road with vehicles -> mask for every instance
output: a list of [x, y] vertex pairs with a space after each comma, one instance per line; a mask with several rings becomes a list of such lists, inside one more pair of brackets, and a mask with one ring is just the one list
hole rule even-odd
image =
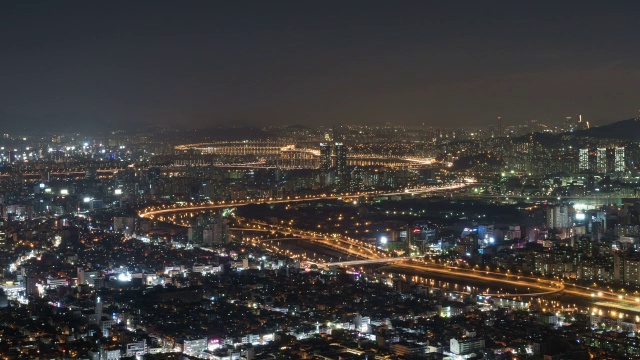
[[[535, 292], [523, 293], [517, 294], [521, 296], [535, 297], [555, 294], [563, 291], [566, 287], [562, 282], [523, 276], [488, 271], [446, 266], [420, 261], [409, 260], [399, 263], [393, 265], [397, 268], [422, 272], [426, 274], [442, 274], [448, 277], [458, 278], [467, 281], [489, 281], [492, 283], [508, 285], [514, 288], [533, 288]], [[517, 295], [505, 292], [501, 293], [491, 293], [485, 292], [480, 295], [496, 297], [512, 297]]]
[[640, 314], [640, 294], [608, 291], [597, 287], [586, 287], [566, 282], [560, 279], [552, 279], [514, 274], [507, 272], [496, 272], [440, 265], [428, 262], [411, 260], [393, 264], [399, 271], [406, 270], [416, 273], [445, 275], [449, 278], [471, 283], [480, 281], [485, 282], [489, 281], [514, 287], [535, 289], [528, 293], [484, 293], [483, 296], [503, 297], [507, 298], [514, 297], [540, 297], [550, 295], [566, 295], [580, 300], [586, 304], [591, 304], [592, 309], [607, 308], [609, 313], [618, 317], [626, 316], [625, 312], [636, 314]]
[[175, 207], [171, 206], [163, 206], [146, 208], [140, 211], [138, 215], [143, 218], [154, 218], [155, 216], [197, 211], [219, 209], [236, 207], [254, 204], [276, 204], [314, 201], [336, 199], [350, 199], [371, 196], [385, 197], [394, 196], [418, 195], [426, 193], [447, 191], [458, 190], [474, 183], [472, 179], [466, 182], [456, 183], [451, 185], [431, 187], [422, 187], [407, 189], [401, 192], [384, 193], [380, 192], [367, 192], [349, 193], [334, 195], [308, 196], [296, 196], [283, 198], [258, 199], [243, 201], [228, 201], [216, 202], [205, 204], [195, 204]]

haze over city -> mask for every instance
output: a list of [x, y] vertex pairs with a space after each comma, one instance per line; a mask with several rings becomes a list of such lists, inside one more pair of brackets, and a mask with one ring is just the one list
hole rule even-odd
[[506, 126], [536, 120], [550, 124], [581, 113], [594, 124], [605, 124], [637, 115], [640, 53], [637, 46], [637, 3], [615, 4], [592, 1], [570, 2], [488, 2], [468, 1], [446, 2], [416, 1], [399, 3], [386, 1], [315, 2], [307, 1], [199, 2], [155, 1], [151, 2], [5, 1], [0, 12], [0, 45], [4, 51], [0, 61], [0, 115], [3, 127], [22, 130], [54, 123], [60, 129], [105, 129], [160, 125], [178, 128], [243, 125], [394, 124], [446, 127], [475, 127], [496, 124], [499, 115]]

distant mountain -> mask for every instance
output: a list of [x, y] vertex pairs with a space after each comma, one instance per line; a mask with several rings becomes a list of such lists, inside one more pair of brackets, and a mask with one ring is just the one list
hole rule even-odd
[[532, 139], [536, 142], [546, 146], [552, 147], [557, 146], [563, 143], [573, 145], [578, 145], [588, 138], [609, 139], [617, 139], [627, 141], [640, 141], [640, 120], [636, 119], [628, 119], [597, 127], [593, 127], [589, 129], [572, 132], [567, 132], [559, 134], [539, 133], [529, 134], [514, 138], [514, 142], [528, 142]]
[[640, 141], [640, 120], [636, 118], [632, 119], [624, 120], [610, 124], [592, 128], [585, 130], [576, 131], [572, 135], [579, 137], [609, 138], [627, 140], [636, 140]]

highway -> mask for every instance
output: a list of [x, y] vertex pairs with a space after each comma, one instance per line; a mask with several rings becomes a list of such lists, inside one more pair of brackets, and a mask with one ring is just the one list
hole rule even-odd
[[[519, 296], [526, 296], [533, 297], [550, 295], [562, 292], [566, 286], [561, 282], [554, 281], [532, 277], [521, 276], [494, 272], [445, 266], [422, 262], [404, 262], [393, 265], [399, 268], [434, 274], [443, 274], [452, 277], [458, 277], [464, 280], [490, 281], [493, 283], [498, 283], [516, 287], [533, 288], [539, 291], [525, 294], [519, 294]], [[515, 294], [501, 293], [483, 293], [481, 295], [499, 297], [511, 297]]]
[[[640, 297], [633, 297], [603, 290], [566, 283], [560, 280], [550, 279], [506, 273], [447, 266], [415, 260], [408, 257], [394, 258], [370, 245], [352, 239], [340, 238], [336, 239], [313, 232], [299, 230], [260, 223], [253, 223], [257, 226], [264, 227], [271, 227], [283, 232], [295, 234], [300, 236], [291, 239], [312, 241], [317, 244], [331, 248], [344, 254], [361, 258], [362, 260], [343, 261], [324, 263], [315, 263], [319, 266], [343, 266], [347, 267], [374, 264], [392, 263], [397, 268], [417, 272], [445, 275], [449, 277], [459, 278], [461, 282], [468, 281], [489, 281], [510, 286], [535, 289], [534, 292], [517, 294], [518, 296], [539, 297], [564, 293], [581, 299], [588, 303], [605, 308], [610, 308], [633, 313], [640, 313]], [[484, 293], [485, 296], [500, 297], [512, 297], [516, 294], [503, 293]]]
[[402, 192], [382, 193], [376, 192], [365, 192], [350, 194], [325, 196], [303, 197], [297, 196], [270, 200], [264, 199], [259, 199], [244, 201], [235, 201], [205, 204], [183, 206], [177, 207], [160, 208], [152, 207], [141, 210], [138, 215], [143, 218], [152, 218], [159, 215], [164, 215], [187, 212], [227, 208], [243, 206], [251, 204], [271, 204], [290, 203], [336, 199], [340, 199], [357, 198], [365, 196], [398, 196], [412, 194], [414, 195], [419, 194], [460, 189], [474, 183], [470, 182], [458, 183], [451, 185], [439, 187], [424, 187], [411, 189], [407, 189]]
[[406, 262], [392, 264], [396, 268], [420, 272], [445, 275], [449, 277], [458, 278], [462, 281], [489, 281], [517, 287], [536, 288], [536, 292], [524, 294], [486, 293], [482, 295], [497, 297], [530, 296], [538, 297], [557, 294], [565, 294], [576, 297], [593, 306], [592, 311], [601, 308], [608, 308], [609, 314], [620, 318], [626, 317], [630, 314], [640, 314], [640, 297], [631, 296], [592, 288], [566, 283], [561, 280], [552, 280], [544, 278], [525, 276], [515, 274], [494, 272], [446, 266], [422, 262]]
[[318, 267], [325, 266], [347, 266], [364, 265], [379, 264], [396, 262], [400, 262], [412, 259], [408, 257], [398, 257], [396, 258], [392, 257], [390, 258], [371, 259], [359, 260], [344, 261], [332, 262], [318, 263], [310, 262], [320, 266]]

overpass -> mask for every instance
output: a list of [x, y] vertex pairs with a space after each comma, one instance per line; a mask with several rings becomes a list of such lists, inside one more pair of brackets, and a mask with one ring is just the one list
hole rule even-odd
[[489, 280], [494, 282], [517, 287], [525, 287], [539, 289], [535, 292], [514, 294], [506, 293], [482, 293], [481, 296], [498, 297], [511, 297], [515, 296], [526, 297], [537, 297], [562, 293], [565, 289], [565, 284], [558, 282], [520, 276], [484, 271], [477, 271], [453, 267], [443, 267], [420, 263], [404, 262], [412, 259], [412, 257], [396, 257], [394, 258], [386, 258], [357, 260], [320, 263], [309, 262], [320, 267], [337, 266], [350, 266], [392, 263], [396, 262], [395, 266], [401, 269], [419, 270], [428, 273], [438, 273], [470, 280], [476, 279], [481, 280]]
[[394, 262], [409, 260], [412, 259], [409, 257], [397, 257], [393, 258], [389, 258], [369, 259], [360, 260], [344, 261], [321, 263], [317, 263], [309, 262], [315, 264], [319, 266], [350, 266], [361, 265], [376, 264]]
[[289, 203], [336, 199], [343, 199], [356, 198], [370, 196], [392, 196], [413, 195], [434, 192], [454, 190], [473, 184], [473, 180], [468, 182], [456, 183], [446, 186], [422, 187], [407, 189], [400, 191], [385, 193], [375, 191], [350, 194], [339, 194], [326, 196], [326, 195], [307, 197], [301, 197], [297, 196], [290, 198], [260, 199], [256, 199], [245, 201], [239, 201], [212, 203], [177, 207], [159, 208], [151, 207], [139, 211], [138, 215], [143, 218], [153, 217], [159, 215], [165, 215], [185, 212], [200, 211], [216, 209], [236, 207], [251, 204], [270, 204]]

